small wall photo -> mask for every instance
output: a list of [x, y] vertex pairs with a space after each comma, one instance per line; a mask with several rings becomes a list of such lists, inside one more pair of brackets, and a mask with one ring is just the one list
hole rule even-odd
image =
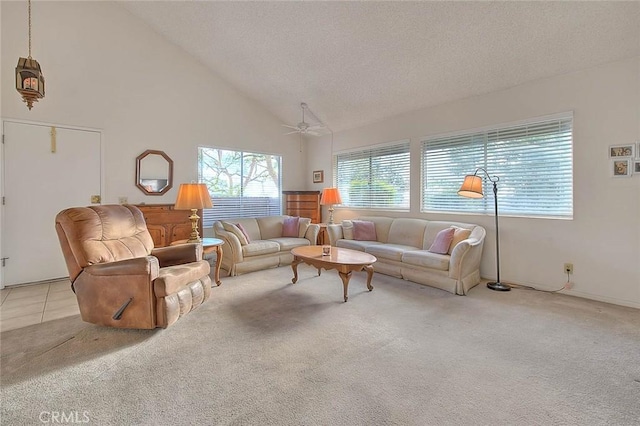
[[627, 177], [631, 176], [631, 169], [632, 165], [631, 164], [632, 160], [628, 159], [615, 159], [611, 161], [610, 170], [613, 177]]
[[629, 144], [625, 145], [613, 145], [609, 147], [609, 158], [620, 158], [627, 157], [631, 158], [634, 156], [635, 144]]

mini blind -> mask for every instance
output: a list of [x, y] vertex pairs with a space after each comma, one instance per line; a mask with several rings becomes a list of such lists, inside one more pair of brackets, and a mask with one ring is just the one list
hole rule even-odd
[[484, 188], [485, 198], [476, 200], [458, 196], [457, 192], [465, 175], [474, 173], [477, 168], [485, 168], [490, 175], [499, 177], [498, 187], [499, 213], [507, 215], [573, 218], [573, 190], [572, 115], [566, 114], [552, 118], [446, 137], [437, 137], [423, 141], [421, 146], [422, 160], [422, 212], [468, 212], [493, 214], [493, 199], [492, 184], [485, 179]]
[[345, 153], [337, 154], [334, 158], [334, 174], [335, 184], [339, 189], [344, 206], [353, 208], [409, 210], [410, 206], [410, 144], [407, 140]]

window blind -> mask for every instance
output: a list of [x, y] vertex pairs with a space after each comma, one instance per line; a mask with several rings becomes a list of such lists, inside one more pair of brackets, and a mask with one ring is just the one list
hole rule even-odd
[[213, 208], [203, 210], [203, 227], [212, 227], [214, 220], [244, 217], [258, 217], [282, 214], [280, 165], [281, 157], [277, 155], [228, 150], [206, 147], [199, 147], [198, 155], [199, 182], [206, 184], [212, 197]]
[[407, 140], [336, 155], [334, 159], [334, 183], [340, 192], [343, 206], [355, 208], [409, 210], [410, 204], [410, 146]]
[[565, 115], [554, 118], [446, 137], [431, 138], [422, 142], [422, 212], [468, 212], [494, 214], [492, 184], [485, 178], [483, 190], [486, 196], [480, 200], [462, 197], [456, 194], [465, 176], [473, 173], [478, 168], [485, 168], [490, 175], [499, 177], [498, 188], [499, 214], [567, 218], [573, 217], [573, 185], [572, 116]]

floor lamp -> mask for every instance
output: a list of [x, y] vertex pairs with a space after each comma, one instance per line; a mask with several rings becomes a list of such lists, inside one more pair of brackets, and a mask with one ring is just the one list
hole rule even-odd
[[500, 291], [508, 291], [512, 288], [509, 285], [501, 283], [500, 278], [500, 263], [499, 240], [498, 204], [497, 189], [498, 176], [491, 177], [484, 168], [478, 168], [473, 175], [466, 175], [463, 183], [458, 192], [459, 195], [470, 198], [483, 198], [483, 178], [477, 175], [478, 171], [482, 171], [493, 184], [495, 211], [496, 239], [496, 273], [497, 277], [496, 281], [487, 283], [487, 287], [493, 290]]

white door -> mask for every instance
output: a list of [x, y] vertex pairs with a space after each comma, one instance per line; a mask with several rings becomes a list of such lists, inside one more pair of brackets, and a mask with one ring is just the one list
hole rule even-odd
[[51, 136], [53, 126], [4, 121], [4, 194], [2, 241], [2, 255], [6, 260], [3, 269], [3, 285], [30, 283], [64, 277], [68, 274], [55, 229], [55, 217], [58, 212], [69, 207], [90, 205], [92, 196], [99, 196], [101, 189], [101, 133], [97, 131], [55, 127], [55, 137]]

